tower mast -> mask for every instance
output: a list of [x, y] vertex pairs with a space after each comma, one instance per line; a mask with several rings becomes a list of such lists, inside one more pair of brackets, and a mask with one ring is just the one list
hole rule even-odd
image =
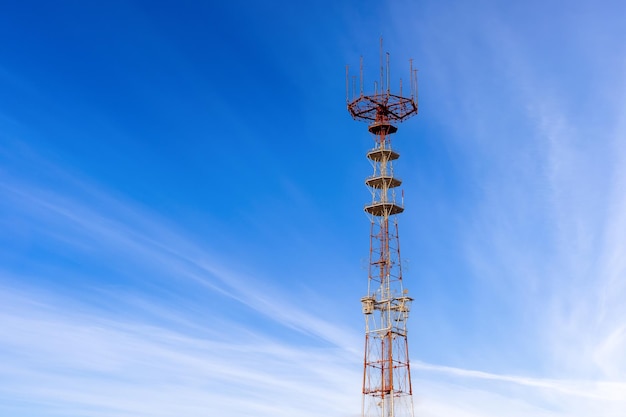
[[391, 138], [398, 130], [397, 125], [418, 113], [416, 71], [410, 66], [410, 96], [403, 96], [401, 79], [399, 94], [392, 94], [389, 83], [389, 57], [387, 53], [386, 70], [383, 66], [383, 55], [381, 38], [380, 85], [374, 84], [374, 92], [368, 95], [363, 92], [362, 59], [360, 66], [359, 92], [349, 88], [349, 71], [346, 67], [347, 108], [353, 119], [369, 123], [368, 130], [373, 135], [374, 147], [366, 154], [373, 168], [373, 174], [365, 179], [373, 200], [363, 208], [370, 218], [370, 247], [367, 295], [361, 298], [362, 308], [365, 318], [365, 348], [362, 392], [363, 396], [362, 417], [413, 417], [413, 408], [407, 334], [407, 321], [412, 300], [403, 285], [397, 215], [404, 211], [403, 198], [397, 203], [395, 189], [401, 185], [401, 180], [394, 176], [393, 163], [400, 155], [392, 149]]

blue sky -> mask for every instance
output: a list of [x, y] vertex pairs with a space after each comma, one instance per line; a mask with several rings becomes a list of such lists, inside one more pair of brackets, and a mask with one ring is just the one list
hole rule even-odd
[[364, 155], [373, 144], [364, 124], [352, 121], [345, 108], [345, 64], [355, 67], [364, 55], [367, 82], [377, 78], [379, 36], [391, 54], [392, 80], [408, 77], [408, 58], [419, 68], [420, 114], [401, 126], [394, 140], [401, 155], [395, 171], [403, 180], [406, 212], [399, 218], [405, 283], [415, 301], [408, 328], [416, 415], [424, 417], [567, 416], [622, 417], [626, 409], [626, 89], [626, 3], [615, 1], [452, 2], [448, 1], [318, 2], [157, 2], [116, 0], [108, 2], [3, 2], [0, 11], [0, 209], [0, 416], [192, 416], [359, 416], [364, 325], [359, 300], [366, 290], [369, 222], [362, 210], [370, 195], [362, 182], [371, 169]]

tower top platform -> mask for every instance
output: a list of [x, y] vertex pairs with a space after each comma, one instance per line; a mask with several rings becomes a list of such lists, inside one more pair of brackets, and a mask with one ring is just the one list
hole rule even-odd
[[[417, 102], [411, 97], [403, 97], [399, 95], [384, 93], [383, 94], [365, 95], [360, 96], [348, 103], [348, 110], [355, 120], [379, 122], [385, 121], [390, 122], [401, 122], [417, 114], [418, 112]], [[394, 126], [390, 129], [394, 132], [398, 129]], [[380, 126], [376, 124], [372, 126]]]
[[383, 64], [382, 38], [380, 48], [380, 79], [374, 82], [373, 92], [369, 93], [364, 91], [363, 70], [363, 60], [361, 56], [358, 80], [357, 85], [357, 76], [350, 76], [349, 67], [346, 65], [346, 100], [348, 111], [355, 120], [371, 122], [370, 132], [376, 135], [394, 133], [398, 128], [393, 125], [402, 122], [418, 113], [417, 88], [417, 70], [413, 68], [412, 60], [410, 60], [410, 78], [409, 87], [410, 91], [408, 95], [403, 93], [402, 77], [399, 81], [399, 93], [392, 92], [390, 85], [389, 53], [385, 53], [386, 59], [386, 68]]

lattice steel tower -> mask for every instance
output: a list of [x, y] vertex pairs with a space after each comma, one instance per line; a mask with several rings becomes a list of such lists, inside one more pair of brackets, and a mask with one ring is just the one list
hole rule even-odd
[[373, 168], [373, 174], [364, 181], [371, 192], [372, 200], [364, 209], [371, 221], [367, 295], [361, 298], [362, 307], [365, 318], [365, 352], [364, 359], [362, 417], [413, 417], [412, 391], [407, 338], [407, 320], [412, 299], [403, 285], [397, 215], [404, 211], [403, 198], [398, 203], [395, 189], [401, 185], [401, 180], [394, 176], [393, 163], [400, 155], [391, 148], [391, 136], [398, 131], [397, 125], [418, 113], [417, 96], [417, 72], [410, 63], [410, 95], [403, 96], [401, 78], [398, 94], [391, 94], [389, 83], [389, 54], [386, 52], [386, 67], [383, 66], [383, 55], [381, 38], [380, 80], [374, 83], [373, 94], [365, 94], [363, 90], [363, 60], [361, 59], [357, 93], [357, 77], [351, 77], [346, 67], [346, 95], [348, 111], [355, 120], [369, 122], [368, 130], [373, 136], [375, 146], [366, 154]]

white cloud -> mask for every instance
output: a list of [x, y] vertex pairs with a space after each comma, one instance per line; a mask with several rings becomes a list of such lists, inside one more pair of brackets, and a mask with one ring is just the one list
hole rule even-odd
[[298, 408], [300, 415], [313, 415], [318, 406], [328, 411], [349, 410], [350, 400], [359, 400], [351, 386], [359, 379], [349, 359], [352, 355], [338, 348], [325, 349], [273, 340], [251, 328], [239, 333], [238, 325], [216, 328], [207, 323], [207, 332], [188, 335], [178, 329], [160, 327], [150, 323], [108, 318], [90, 311], [72, 310], [46, 302], [28, 303], [21, 294], [3, 290], [0, 321], [4, 330], [0, 338], [3, 355], [0, 363], [4, 376], [0, 381], [0, 395], [5, 398], [2, 408], [6, 410], [26, 398], [34, 411], [46, 404], [50, 414], [77, 415], [172, 415], [183, 412], [193, 415], [203, 415], [209, 410], [245, 415], [255, 410], [258, 415], [265, 415], [263, 409], [279, 415], [286, 415]]

